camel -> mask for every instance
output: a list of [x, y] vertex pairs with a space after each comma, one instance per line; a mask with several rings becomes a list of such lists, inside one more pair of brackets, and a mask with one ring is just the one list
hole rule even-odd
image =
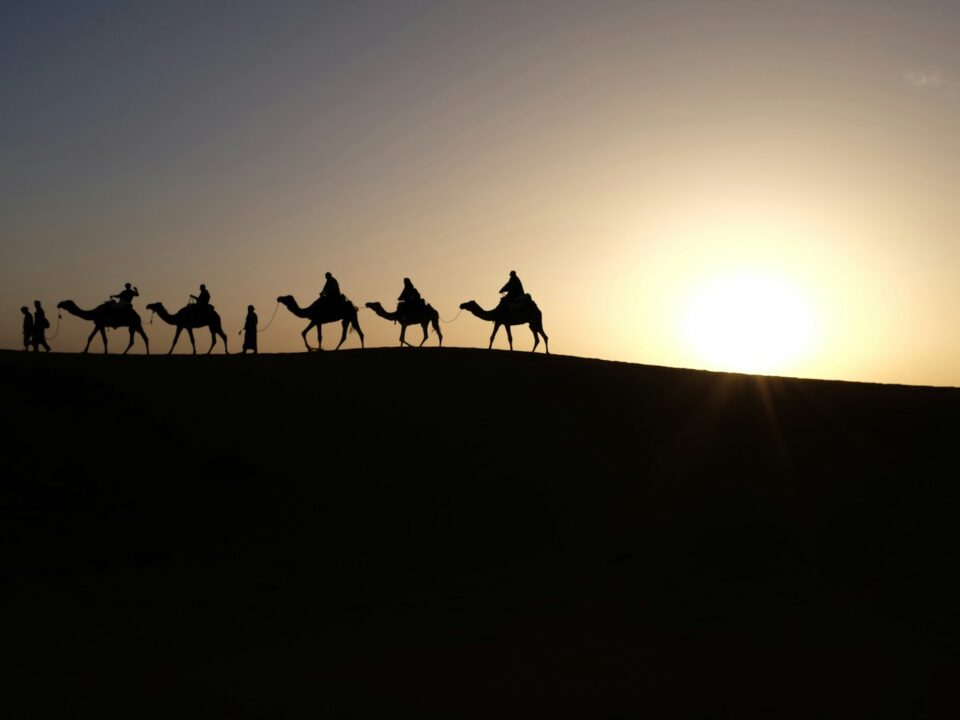
[[511, 351], [513, 350], [511, 326], [528, 324], [534, 336], [533, 352], [539, 346], [539, 336], [543, 337], [546, 353], [549, 354], [548, 338], [544, 331], [542, 323], [542, 313], [534, 301], [527, 294], [525, 303], [519, 306], [505, 307], [501, 305], [491, 310], [485, 310], [472, 300], [461, 304], [460, 309], [468, 311], [480, 319], [495, 323], [490, 340], [489, 348], [491, 349], [495, 337], [501, 325], [505, 326]]
[[390, 321], [399, 322], [401, 326], [400, 345], [405, 345], [413, 347], [411, 343], [405, 341], [405, 332], [407, 327], [411, 325], [420, 325], [423, 332], [423, 338], [418, 347], [422, 347], [428, 337], [428, 325], [432, 324], [439, 341], [439, 346], [442, 346], [443, 336], [439, 326], [439, 312], [428, 304], [423, 304], [409, 312], [395, 312], [391, 313], [385, 310], [380, 302], [367, 302], [366, 307], [374, 311], [376, 315]]
[[219, 315], [212, 306], [203, 307], [192, 304], [186, 305], [173, 316], [169, 313], [161, 302], [155, 302], [147, 305], [146, 309], [156, 313], [164, 322], [176, 326], [176, 332], [168, 354], [172, 353], [183, 330], [187, 331], [194, 354], [196, 354], [195, 340], [193, 330], [197, 328], [209, 327], [212, 343], [206, 354], [211, 353], [217, 342], [218, 335], [222, 338], [226, 354], [229, 354], [227, 338], [222, 328], [221, 320]]
[[103, 339], [104, 353], [108, 352], [108, 342], [105, 330], [107, 327], [115, 329], [121, 327], [129, 327], [129, 342], [124, 354], [128, 352], [133, 345], [136, 333], [140, 335], [144, 342], [147, 354], [149, 354], [149, 341], [143, 329], [141, 318], [130, 304], [110, 301], [103, 303], [92, 310], [84, 310], [78, 307], [73, 300], [65, 300], [57, 303], [57, 308], [83, 319], [94, 322], [95, 328], [88, 338], [83, 352], [86, 353], [94, 336], [99, 333]]
[[358, 323], [357, 307], [345, 297], [339, 303], [325, 298], [319, 298], [306, 308], [301, 308], [292, 296], [279, 296], [277, 300], [281, 303], [295, 316], [311, 320], [301, 334], [308, 352], [314, 350], [307, 341], [307, 333], [316, 325], [318, 340], [318, 351], [322, 350], [322, 335], [321, 328], [322, 324], [339, 321], [342, 325], [342, 334], [340, 340], [335, 349], [339, 349], [345, 340], [349, 327], [356, 331], [360, 340], [362, 349], [364, 345], [364, 335]]

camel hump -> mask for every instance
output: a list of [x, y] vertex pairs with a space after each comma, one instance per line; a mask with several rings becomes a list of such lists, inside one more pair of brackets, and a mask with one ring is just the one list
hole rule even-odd
[[132, 305], [127, 302], [122, 302], [111, 300], [109, 300], [98, 306], [97, 311], [101, 311], [107, 313], [112, 316], [127, 316], [131, 314], [133, 310]]

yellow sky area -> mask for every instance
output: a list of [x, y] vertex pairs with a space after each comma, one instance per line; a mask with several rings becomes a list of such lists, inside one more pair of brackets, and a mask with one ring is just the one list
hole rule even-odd
[[[246, 304], [254, 303], [265, 325], [282, 293], [309, 304], [331, 269], [352, 301], [394, 303], [406, 275], [448, 320], [468, 298], [492, 307], [509, 270], [515, 269], [540, 305], [553, 352], [660, 365], [884, 382], [960, 385], [960, 301], [954, 277], [960, 262], [960, 209], [953, 196], [960, 174], [951, 154], [937, 149], [953, 138], [951, 119], [896, 74], [872, 96], [816, 67], [807, 71], [824, 84], [803, 86], [795, 78], [767, 87], [760, 67], [746, 63], [739, 74], [701, 60], [702, 75], [671, 67], [674, 83], [653, 72], [633, 85], [633, 74], [596, 71], [599, 78], [560, 76], [545, 90], [529, 90], [514, 76], [480, 85], [507, 96], [500, 104], [453, 84], [442, 101], [427, 96], [410, 117], [390, 116], [353, 143], [322, 149], [329, 136], [300, 131], [295, 144], [226, 148], [222, 160], [230, 170], [195, 182], [174, 162], [168, 176], [146, 171], [127, 186], [71, 187], [68, 200], [22, 212], [3, 249], [7, 270], [0, 293], [9, 309], [0, 320], [4, 346], [19, 347], [19, 306], [41, 297], [53, 319], [55, 301], [69, 297], [90, 308], [130, 280], [144, 292], [137, 306], [159, 299], [174, 311], [205, 281], [236, 349]], [[282, 310], [260, 341], [263, 352], [300, 351], [303, 321]], [[446, 345], [486, 346], [492, 326], [466, 315], [443, 327]], [[399, 328], [364, 311], [360, 318], [370, 346], [396, 346]], [[77, 318], [65, 318], [55, 349], [79, 352], [91, 327]], [[168, 349], [174, 330], [156, 321], [147, 327], [155, 352]], [[530, 333], [523, 328], [514, 333], [518, 350], [531, 347]], [[339, 332], [327, 325], [324, 345], [334, 345]], [[114, 331], [111, 349], [122, 350], [123, 336]]]
[[[459, 303], [470, 298], [491, 307], [509, 269], [516, 269], [541, 305], [553, 352], [662, 365], [830, 378], [956, 385], [957, 342], [943, 329], [943, 317], [929, 311], [940, 302], [956, 302], [943, 295], [950, 271], [916, 273], [912, 254], [903, 251], [903, 234], [916, 228], [911, 211], [890, 197], [882, 212], [866, 212], [877, 197], [837, 192], [843, 177], [777, 176], [757, 160], [741, 167], [699, 168], [683, 162], [669, 171], [652, 167], [650, 178], [621, 172], [602, 175], [592, 196], [565, 176], [519, 177], [457, 200], [457, 189], [408, 190], [380, 205], [381, 213], [324, 216], [317, 210], [229, 231], [236, 250], [222, 255], [201, 242], [189, 257], [142, 254], [133, 247], [139, 270], [128, 274], [145, 291], [139, 306], [158, 299], [175, 309], [197, 288], [183, 279], [194, 276], [210, 285], [235, 349], [246, 303], [256, 303], [263, 325], [271, 317], [277, 294], [293, 293], [304, 305], [317, 295], [326, 268], [336, 272], [347, 294], [359, 305], [373, 299], [392, 305], [407, 273], [446, 319], [455, 317]], [[260, 337], [262, 351], [301, 351], [303, 322], [281, 309], [271, 328]], [[486, 346], [491, 326], [465, 314], [443, 328], [447, 345]], [[399, 328], [362, 311], [360, 318], [370, 346], [395, 346]], [[80, 350], [90, 326], [67, 316], [55, 348], [70, 351]], [[155, 352], [167, 350], [174, 330], [156, 320], [147, 327]], [[56, 292], [65, 295], [91, 284], [91, 274], [72, 277], [64, 264]], [[96, 270], [105, 293], [117, 291], [125, 278], [108, 268]], [[526, 350], [532, 345], [528, 330], [515, 331], [516, 348]], [[339, 328], [325, 327], [325, 346], [336, 344]], [[123, 335], [111, 332], [112, 351], [123, 349]], [[93, 306], [99, 298], [75, 297], [82, 306]], [[210, 341], [202, 331], [196, 336], [202, 352]], [[48, 312], [60, 295], [47, 296]], [[190, 349], [183, 337], [178, 351]], [[507, 347], [502, 333], [496, 347]]]

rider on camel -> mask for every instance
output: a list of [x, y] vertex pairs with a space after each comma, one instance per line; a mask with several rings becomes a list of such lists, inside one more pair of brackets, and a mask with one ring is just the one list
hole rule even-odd
[[209, 306], [210, 300], [210, 294], [206, 288], [205, 284], [200, 284], [200, 291], [198, 295], [190, 295], [191, 299], [195, 300], [197, 307], [204, 307]]
[[500, 302], [501, 306], [514, 302], [524, 297], [524, 289], [521, 281], [515, 271], [511, 270], [509, 278], [506, 284], [499, 291], [503, 296]]
[[338, 281], [334, 277], [331, 272], [327, 271], [325, 274], [326, 281], [323, 288], [320, 293], [320, 298], [324, 298], [330, 303], [339, 301], [342, 295], [340, 289]]
[[420, 294], [414, 286], [409, 278], [404, 278], [403, 283], [404, 287], [398, 299], [397, 312], [400, 313], [412, 312], [418, 310], [422, 304], [422, 299]]
[[125, 303], [130, 306], [134, 297], [138, 297], [139, 295], [138, 289], [134, 287], [128, 282], [123, 290], [116, 294], [110, 296], [111, 299], [115, 299], [118, 303]]

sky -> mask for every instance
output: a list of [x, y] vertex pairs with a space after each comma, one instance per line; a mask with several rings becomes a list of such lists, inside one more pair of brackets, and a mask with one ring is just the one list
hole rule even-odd
[[[20, 348], [20, 307], [40, 298], [56, 327], [56, 302], [68, 298], [89, 309], [131, 282], [139, 288], [138, 309], [155, 300], [177, 309], [206, 282], [235, 350], [247, 305], [256, 305], [262, 326], [273, 315], [278, 295], [293, 294], [303, 305], [315, 298], [329, 269], [352, 302], [393, 304], [407, 275], [444, 319], [445, 345], [486, 347], [492, 326], [457, 309], [466, 299], [493, 306], [510, 270], [516, 270], [539, 306], [555, 353], [663, 365], [882, 382], [960, 386], [960, 202], [960, 43], [960, 4], [925, 0], [702, 0], [550, 2], [52, 2], [11, 0], [0, 6], [0, 333], [0, 348]], [[301, 351], [303, 322], [282, 308], [260, 339], [261, 352]], [[80, 351], [92, 326], [65, 314], [52, 344], [57, 351]], [[369, 346], [395, 346], [400, 329], [364, 310], [359, 315]], [[155, 352], [168, 350], [174, 330], [157, 319], [145, 326]], [[527, 329], [515, 329], [516, 349], [533, 346]], [[124, 331], [111, 332], [111, 351], [126, 346]], [[328, 324], [324, 344], [332, 347], [339, 329]]]

